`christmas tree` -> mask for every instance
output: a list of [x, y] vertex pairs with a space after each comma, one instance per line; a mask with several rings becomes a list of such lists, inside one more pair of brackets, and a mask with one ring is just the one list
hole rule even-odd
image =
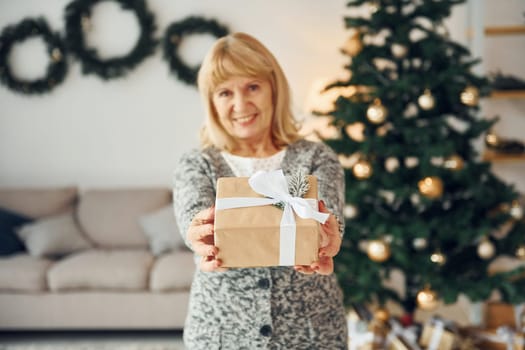
[[[452, 304], [462, 293], [472, 301], [484, 301], [495, 291], [499, 291], [503, 300], [514, 303], [525, 300], [525, 281], [522, 267], [504, 271], [493, 271], [491, 262], [504, 255], [525, 260], [525, 229], [517, 191], [492, 173], [491, 164], [480, 159], [479, 144], [497, 120], [480, 116], [479, 99], [491, 93], [488, 79], [473, 73], [473, 67], [480, 61], [472, 58], [468, 48], [451, 40], [443, 21], [451, 14], [451, 8], [465, 0], [387, 0], [375, 1], [355, 0], [347, 3], [359, 16], [344, 18], [350, 37], [342, 50], [349, 59], [349, 78], [329, 85], [326, 90], [346, 91], [335, 101], [333, 110], [328, 113], [332, 118], [332, 127], [340, 131], [339, 137], [325, 140], [337, 153], [345, 171], [346, 182], [345, 235], [341, 250], [336, 259], [336, 273], [344, 291], [345, 303], [376, 302], [382, 305], [390, 300], [397, 302], [410, 314], [419, 306], [430, 310], [439, 300]], [[395, 269], [404, 273], [405, 291], [402, 295], [383, 283]]]

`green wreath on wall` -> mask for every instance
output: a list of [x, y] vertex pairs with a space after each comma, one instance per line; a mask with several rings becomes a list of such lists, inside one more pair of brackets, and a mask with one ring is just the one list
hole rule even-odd
[[[64, 80], [67, 72], [67, 63], [65, 57], [65, 47], [60, 35], [51, 31], [45, 19], [40, 18], [34, 19], [25, 19], [15, 25], [7, 26], [2, 32], [0, 36], [0, 81], [10, 89], [23, 94], [37, 94], [46, 93], [50, 91]], [[14, 45], [24, 41], [31, 37], [41, 37], [46, 46], [50, 59], [45, 76], [41, 78], [29, 81], [20, 79], [13, 75], [12, 70], [8, 61], [10, 51]]]
[[88, 30], [90, 23], [90, 19], [92, 7], [97, 3], [104, 0], [73, 0], [66, 8], [65, 14], [66, 32], [65, 41], [69, 51], [81, 61], [83, 74], [95, 74], [107, 80], [124, 76], [128, 71], [132, 69], [148, 56], [154, 52], [157, 42], [153, 37], [155, 29], [154, 16], [147, 8], [144, 0], [112, 0], [120, 4], [124, 10], [130, 10], [134, 12], [138, 20], [141, 31], [140, 36], [134, 48], [126, 55], [121, 57], [106, 59], [101, 59], [98, 55], [96, 49], [87, 47], [84, 32]]
[[166, 29], [163, 41], [163, 57], [168, 62], [170, 70], [173, 73], [181, 80], [189, 85], [196, 85], [196, 80], [199, 67], [191, 67], [182, 60], [178, 52], [180, 44], [185, 36], [192, 34], [210, 34], [215, 37], [219, 38], [228, 34], [228, 28], [220, 24], [216, 21], [200, 17], [192, 16], [178, 22], [173, 23]]

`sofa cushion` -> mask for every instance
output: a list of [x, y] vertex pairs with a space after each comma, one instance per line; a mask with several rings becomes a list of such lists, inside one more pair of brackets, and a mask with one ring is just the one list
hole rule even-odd
[[48, 271], [48, 280], [49, 288], [54, 291], [71, 290], [144, 290], [148, 288], [148, 278], [151, 267], [153, 263], [153, 257], [149, 251], [145, 250], [102, 250], [94, 249], [73, 254], [57, 262]]
[[150, 248], [153, 254], [157, 256], [177, 248], [186, 247], [180, 234], [176, 223], [172, 206], [169, 205], [152, 213], [149, 213], [140, 217], [139, 221], [142, 229], [149, 241]]
[[26, 254], [18, 254], [7, 257], [0, 258], [0, 290], [12, 291], [35, 292], [43, 291], [47, 289], [46, 278], [46, 273], [48, 269], [52, 264], [52, 261], [46, 259], [36, 258]]
[[78, 210], [78, 217], [81, 228], [94, 243], [104, 248], [125, 247], [148, 248], [148, 241], [139, 224], [139, 217], [167, 205], [170, 201], [171, 192], [167, 189], [143, 189], [89, 190], [82, 195]]
[[0, 256], [4, 256], [16, 253], [25, 251], [24, 245], [17, 235], [15, 229], [24, 224], [28, 223], [33, 220], [27, 217], [2, 208], [0, 208]]
[[175, 290], [186, 290], [190, 288], [192, 282], [195, 269], [195, 265], [194, 254], [188, 250], [182, 250], [169, 253], [162, 256], [157, 259], [151, 272], [150, 284], [150, 288], [152, 291], [161, 292]]
[[53, 256], [57, 257], [65, 255], [81, 250], [87, 249], [92, 247], [92, 243], [87, 240], [76, 224], [73, 213], [68, 213], [59, 215], [38, 220], [32, 223], [24, 225], [18, 229], [18, 235], [24, 243], [29, 254], [36, 257]]
[[32, 218], [40, 218], [59, 214], [71, 210], [77, 198], [78, 192], [76, 187], [64, 187], [60, 188], [4, 188], [0, 189], [0, 207], [2, 207]]

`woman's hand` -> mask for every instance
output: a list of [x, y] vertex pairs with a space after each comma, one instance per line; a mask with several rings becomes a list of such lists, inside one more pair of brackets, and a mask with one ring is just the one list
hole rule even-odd
[[200, 270], [207, 272], [216, 271], [223, 271], [227, 269], [221, 267], [221, 261], [216, 258], [219, 249], [214, 244], [214, 226], [215, 208], [212, 207], [198, 212], [194, 217], [189, 227], [186, 235], [189, 243], [194, 252], [202, 258], [199, 265]]
[[329, 275], [333, 273], [334, 269], [333, 257], [339, 252], [342, 241], [339, 229], [339, 225], [334, 215], [331, 214], [326, 207], [325, 203], [321, 200], [319, 203], [319, 211], [325, 213], [330, 213], [329, 217], [325, 223], [320, 225], [321, 227], [321, 247], [319, 250], [319, 260], [313, 263], [309, 266], [295, 266], [294, 269], [299, 272], [307, 274], [317, 273], [324, 275]]

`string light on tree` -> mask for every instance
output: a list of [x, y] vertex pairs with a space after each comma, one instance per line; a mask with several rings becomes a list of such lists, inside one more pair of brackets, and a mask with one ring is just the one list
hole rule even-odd
[[478, 245], [477, 248], [477, 252], [479, 256], [483, 259], [487, 260], [491, 258], [495, 255], [495, 249], [496, 251], [494, 244], [486, 237], [484, 237]]
[[373, 103], [369, 106], [366, 112], [366, 115], [368, 119], [371, 123], [378, 124], [383, 123], [386, 119], [388, 115], [388, 111], [387, 110], [382, 104], [380, 99], [376, 98]]
[[417, 250], [421, 250], [425, 249], [428, 245], [428, 241], [426, 238], [422, 237], [417, 237], [419, 238], [415, 238], [412, 243], [413, 247]]
[[521, 260], [525, 260], [525, 244], [521, 244], [516, 250], [515, 254], [517, 258]]
[[509, 211], [509, 213], [514, 220], [521, 220], [523, 217], [523, 209], [519, 202], [517, 200], [512, 202]]
[[468, 106], [474, 107], [474, 106], [478, 105], [479, 101], [479, 91], [476, 87], [472, 86], [468, 86], [461, 92], [460, 97], [460, 99], [462, 103]]
[[427, 286], [422, 290], [420, 290], [417, 294], [416, 298], [418, 306], [422, 309], [427, 311], [434, 310], [438, 305], [438, 297], [437, 293], [428, 286]]
[[391, 47], [391, 51], [395, 58], [405, 58], [408, 52], [408, 47], [405, 45], [397, 43], [393, 43]]
[[386, 261], [390, 257], [391, 253], [390, 247], [388, 243], [381, 239], [376, 240], [371, 240], [368, 242], [366, 251], [369, 258], [373, 261], [378, 262], [382, 262]]
[[446, 262], [446, 256], [440, 251], [436, 251], [430, 256], [430, 260], [434, 263], [440, 266], [444, 265]]
[[462, 157], [456, 154], [455, 154], [451, 156], [450, 156], [445, 159], [443, 164], [446, 169], [449, 169], [454, 171], [458, 171], [464, 168], [464, 161]]
[[355, 177], [359, 179], [366, 179], [370, 177], [372, 175], [373, 171], [371, 164], [367, 161], [363, 159], [361, 159], [353, 166], [352, 170]]
[[434, 108], [435, 104], [435, 99], [430, 90], [429, 89], [425, 89], [423, 94], [418, 98], [418, 105], [424, 110], [430, 110]]
[[346, 204], [343, 211], [345, 218], [351, 219], [357, 216], [358, 215], [358, 211], [357, 207], [351, 204]]
[[383, 307], [380, 307], [374, 311], [373, 316], [374, 319], [384, 322], [388, 322], [390, 318], [390, 314], [388, 310], [387, 309]]
[[426, 177], [418, 182], [418, 187], [421, 194], [430, 199], [434, 199], [438, 198], [442, 196], [444, 187], [443, 182], [439, 177], [433, 176], [429, 176], [431, 177]]

